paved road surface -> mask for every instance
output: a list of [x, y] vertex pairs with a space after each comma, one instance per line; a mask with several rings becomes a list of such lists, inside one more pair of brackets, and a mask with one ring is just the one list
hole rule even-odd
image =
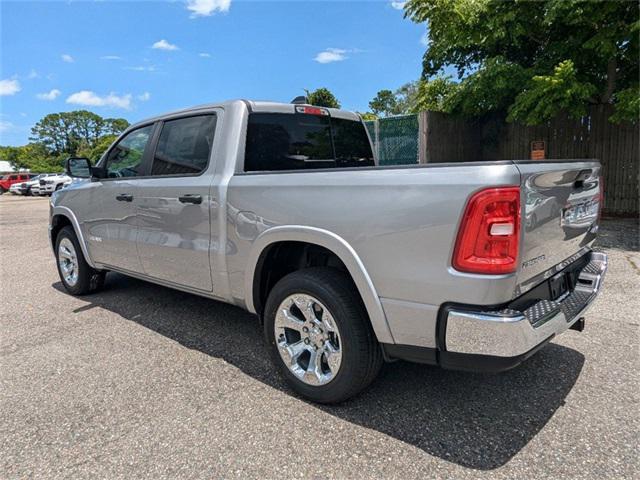
[[277, 377], [266, 356], [255, 318], [237, 308], [110, 273], [104, 292], [79, 299], [63, 293], [46, 235], [48, 200], [5, 196], [0, 197], [0, 478], [55, 477], [80, 478], [212, 478], [217, 477], [388, 478], [638, 478], [639, 392], [640, 259], [637, 230], [630, 221], [605, 224], [602, 241], [612, 260], [604, 293], [589, 313], [585, 333], [567, 332], [518, 369], [497, 376], [460, 373], [400, 362], [385, 366], [379, 379], [360, 397], [337, 407], [320, 407], [296, 398]]

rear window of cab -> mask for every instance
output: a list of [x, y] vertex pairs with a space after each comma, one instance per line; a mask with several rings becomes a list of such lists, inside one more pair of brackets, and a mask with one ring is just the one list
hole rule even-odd
[[[246, 143], [244, 171], [248, 172], [337, 168], [369, 167], [375, 165], [371, 147], [364, 124], [360, 121], [331, 117], [327, 114], [285, 113], [256, 113], [249, 114]], [[314, 111], [325, 112], [324, 110], [314, 108]]]

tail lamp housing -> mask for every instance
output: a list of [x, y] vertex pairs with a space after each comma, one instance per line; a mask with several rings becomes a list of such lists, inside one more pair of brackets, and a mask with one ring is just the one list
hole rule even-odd
[[599, 193], [597, 199], [599, 203], [598, 208], [598, 214], [597, 219], [598, 223], [601, 219], [604, 205], [604, 179], [601, 175], [599, 178]]
[[517, 271], [520, 236], [520, 188], [516, 186], [487, 188], [475, 193], [468, 201], [458, 232], [452, 263], [456, 270], [463, 272], [486, 274], [505, 274]]

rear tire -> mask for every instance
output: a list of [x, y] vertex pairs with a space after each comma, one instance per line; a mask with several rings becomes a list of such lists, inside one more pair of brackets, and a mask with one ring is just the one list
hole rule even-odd
[[[292, 389], [305, 398], [320, 403], [338, 403], [357, 395], [375, 379], [383, 363], [381, 350], [371, 326], [364, 306], [357, 290], [350, 277], [342, 271], [325, 267], [315, 267], [297, 271], [285, 276], [272, 288], [266, 303], [264, 319], [264, 334], [273, 361]], [[298, 303], [309, 307], [297, 308]], [[334, 356], [337, 351], [339, 355], [337, 361]], [[316, 322], [319, 328], [311, 328]], [[305, 327], [308, 333], [302, 333]]]
[[105, 272], [93, 269], [86, 261], [81, 249], [76, 235], [74, 229], [68, 225], [61, 229], [57, 236], [56, 241], [55, 253], [58, 272], [62, 283], [67, 291], [73, 295], [83, 295], [98, 291], [103, 287], [105, 278]]

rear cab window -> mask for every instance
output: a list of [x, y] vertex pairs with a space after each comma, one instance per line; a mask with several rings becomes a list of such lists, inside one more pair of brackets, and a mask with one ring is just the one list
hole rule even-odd
[[245, 172], [277, 171], [284, 170], [302, 170], [334, 168], [370, 167], [375, 165], [373, 153], [364, 125], [362, 121], [331, 117], [326, 109], [313, 108], [314, 114], [302, 113], [284, 113], [254, 112], [249, 114], [245, 151]]

